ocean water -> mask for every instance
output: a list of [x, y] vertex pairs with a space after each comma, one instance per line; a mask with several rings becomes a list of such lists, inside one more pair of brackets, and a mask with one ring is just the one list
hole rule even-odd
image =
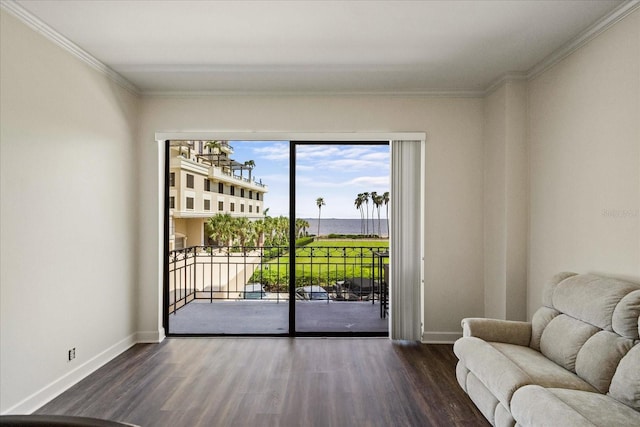
[[[320, 235], [337, 234], [361, 234], [363, 221], [356, 219], [321, 218], [320, 223]], [[306, 218], [304, 219], [311, 225], [307, 230], [308, 234], [318, 234], [318, 219]], [[378, 220], [376, 217], [373, 221], [369, 217], [368, 224], [368, 234], [378, 234]], [[382, 217], [380, 220], [380, 234], [383, 236], [388, 236], [387, 219]]]

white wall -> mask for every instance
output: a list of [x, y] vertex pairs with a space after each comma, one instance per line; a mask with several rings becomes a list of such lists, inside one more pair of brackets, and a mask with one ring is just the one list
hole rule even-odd
[[530, 235], [528, 287], [529, 317], [541, 302], [542, 285], [557, 271], [594, 272], [640, 281], [640, 9], [620, 22], [529, 83], [529, 138], [531, 178], [530, 189]]
[[[137, 186], [135, 173], [136, 155], [134, 140], [137, 118], [137, 99], [18, 21], [4, 10], [0, 14], [0, 97], [1, 141], [0, 149], [1, 193], [0, 238], [1, 276], [0, 287], [0, 412], [29, 412], [134, 342], [136, 338], [137, 278]], [[73, 362], [67, 362], [67, 350], [76, 347], [77, 357]]]
[[485, 98], [484, 115], [484, 214], [484, 295], [485, 315], [493, 318], [506, 319], [506, 240], [505, 235], [506, 215], [505, 184], [506, 140], [506, 93], [507, 89], [505, 84]]
[[356, 131], [387, 132], [416, 131], [427, 132], [426, 155], [425, 269], [426, 288], [425, 297], [425, 340], [450, 340], [460, 333], [460, 318], [483, 314], [482, 253], [482, 99], [367, 96], [204, 96], [190, 98], [170, 97], [150, 97], [143, 100], [139, 150], [142, 161], [140, 172], [141, 217], [143, 221], [139, 237], [141, 243], [140, 282], [140, 329], [151, 334], [161, 329], [159, 282], [161, 278], [161, 217], [159, 213], [162, 172], [158, 168], [159, 151], [153, 135], [158, 131], [183, 131], [206, 130], [239, 131], [339, 132]]
[[508, 81], [486, 97], [484, 105], [484, 284], [485, 317], [514, 320], [526, 320], [527, 263], [528, 191], [528, 164], [526, 140], [526, 81]]

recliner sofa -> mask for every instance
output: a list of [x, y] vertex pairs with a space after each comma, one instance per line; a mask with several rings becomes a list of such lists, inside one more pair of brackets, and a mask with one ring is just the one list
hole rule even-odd
[[534, 314], [531, 322], [523, 322], [476, 318], [462, 319], [463, 337], [455, 342], [454, 351], [459, 360], [456, 370], [458, 382], [491, 424], [498, 427], [527, 426], [640, 426], [640, 285], [626, 281], [589, 274], [561, 273], [552, 278], [545, 287], [542, 307]]

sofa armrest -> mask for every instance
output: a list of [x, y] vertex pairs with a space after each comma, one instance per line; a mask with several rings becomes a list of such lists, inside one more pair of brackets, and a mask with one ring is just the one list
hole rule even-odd
[[512, 321], [495, 319], [477, 318], [466, 318], [462, 320], [463, 336], [468, 337], [468, 336], [480, 338], [486, 341], [506, 343], [525, 346], [529, 346], [531, 338], [532, 328], [530, 322]]

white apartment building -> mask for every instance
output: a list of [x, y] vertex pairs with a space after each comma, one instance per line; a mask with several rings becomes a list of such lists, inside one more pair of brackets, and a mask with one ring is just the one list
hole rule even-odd
[[268, 186], [259, 181], [257, 183], [252, 175], [253, 163], [249, 161], [242, 162], [232, 159], [233, 149], [226, 141], [217, 141], [213, 144], [209, 144], [205, 141], [172, 141], [170, 149], [169, 202], [169, 218], [170, 222], [169, 245], [170, 250], [193, 246], [211, 244], [206, 228], [207, 219], [218, 213], [228, 213], [233, 216], [262, 217], [264, 196], [268, 191]]

